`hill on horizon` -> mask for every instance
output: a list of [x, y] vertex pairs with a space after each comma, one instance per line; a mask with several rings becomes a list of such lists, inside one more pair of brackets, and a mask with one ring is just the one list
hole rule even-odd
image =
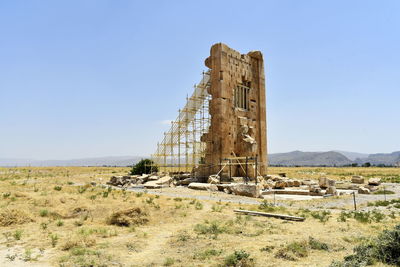
[[135, 156], [111, 156], [107, 157], [101, 157], [85, 158], [65, 160], [45, 160], [23, 159], [14, 159], [0, 158], [0, 166], [7, 167], [19, 167], [23, 166], [42, 167], [46, 166], [50, 167], [57, 166], [120, 166], [118, 167], [126, 166], [130, 166], [137, 163], [141, 159], [147, 157]]
[[[368, 162], [374, 165], [400, 166], [400, 151], [389, 153], [366, 154], [354, 152], [341, 151], [335, 150], [337, 151], [317, 152], [311, 152], [295, 151], [284, 153], [275, 153], [269, 154], [269, 165], [294, 166], [343, 166], [350, 165], [354, 163], [361, 165]], [[42, 167], [47, 166], [51, 167], [56, 166], [119, 166], [117, 167], [131, 166], [137, 163], [140, 159], [149, 158], [145, 156], [111, 156], [107, 157], [101, 157], [85, 158], [65, 160], [46, 160], [22, 159], [0, 158], [0, 167], [19, 167], [23, 166]]]
[[353, 163], [352, 161], [342, 154], [334, 151], [322, 152], [312, 152], [292, 151], [294, 152], [283, 153], [269, 154], [269, 165], [296, 166], [340, 166], [349, 165]]

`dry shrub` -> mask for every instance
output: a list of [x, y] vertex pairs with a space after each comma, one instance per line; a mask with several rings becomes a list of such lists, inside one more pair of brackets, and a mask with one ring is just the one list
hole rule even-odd
[[15, 192], [14, 195], [15, 197], [19, 198], [23, 198], [27, 197], [27, 194], [19, 192]]
[[147, 219], [148, 214], [146, 212], [139, 208], [132, 208], [125, 210], [116, 212], [111, 215], [108, 221], [109, 225], [110, 224], [121, 226], [140, 225], [144, 224], [148, 222], [148, 217]]
[[27, 213], [21, 210], [15, 209], [7, 209], [0, 212], [0, 226], [8, 226], [12, 225], [28, 223], [28, 222], [32, 222], [33, 220]]
[[90, 212], [87, 208], [83, 207], [77, 207], [73, 209], [67, 214], [69, 215], [64, 216], [65, 219], [74, 218], [82, 216], [87, 216], [91, 213]]
[[92, 237], [88, 236], [78, 236], [80, 237], [70, 238], [62, 245], [61, 249], [64, 250], [69, 250], [76, 247], [90, 247], [95, 245], [96, 244], [96, 240]]

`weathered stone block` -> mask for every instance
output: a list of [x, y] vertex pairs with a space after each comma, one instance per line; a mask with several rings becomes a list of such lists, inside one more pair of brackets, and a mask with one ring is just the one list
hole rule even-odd
[[370, 194], [370, 190], [368, 188], [364, 187], [359, 187], [358, 189], [358, 193], [361, 194]]
[[371, 178], [368, 180], [368, 184], [371, 185], [377, 186], [381, 184], [381, 179], [379, 178]]
[[260, 186], [262, 185], [248, 184], [236, 184], [231, 186], [232, 193], [236, 195], [246, 196], [251, 197], [257, 198], [260, 196], [262, 187]]
[[351, 182], [357, 184], [363, 184], [364, 182], [364, 178], [361, 176], [352, 176]]
[[337, 196], [337, 191], [335, 186], [329, 186], [326, 190], [326, 194], [330, 194], [335, 196], [336, 194]]
[[335, 180], [329, 179], [325, 177], [321, 177], [320, 179], [319, 177], [319, 186], [322, 188], [328, 188], [330, 186], [335, 186]]
[[218, 187], [214, 184], [202, 183], [190, 183], [188, 186], [188, 188], [196, 190], [200, 190], [213, 191], [218, 191]]

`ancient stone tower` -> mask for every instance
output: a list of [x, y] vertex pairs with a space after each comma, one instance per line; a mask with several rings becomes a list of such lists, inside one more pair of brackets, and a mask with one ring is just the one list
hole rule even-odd
[[173, 173], [192, 172], [195, 176], [205, 178], [213, 174], [218, 174], [223, 178], [238, 176], [254, 177], [258, 175], [265, 175], [267, 166], [266, 108], [264, 66], [262, 54], [258, 51], [253, 51], [246, 54], [241, 54], [221, 42], [212, 46], [210, 55], [205, 61], [205, 65], [210, 69], [205, 72], [199, 84], [195, 85], [193, 94], [188, 98], [185, 106], [180, 110], [177, 119], [171, 122], [171, 127], [157, 146], [157, 150], [152, 156], [160, 171]]
[[[211, 70], [210, 81], [208, 92], [211, 96], [209, 107], [209, 112], [211, 116], [210, 130], [201, 137], [201, 141], [206, 143], [204, 166], [202, 170], [203, 175], [219, 173], [224, 162], [229, 158], [231, 163], [241, 162], [241, 164], [231, 166], [224, 169], [221, 173], [227, 177], [229, 170], [232, 176], [244, 176], [244, 157], [257, 158], [258, 175], [265, 175], [267, 164], [266, 109], [265, 82], [263, 57], [261, 51], [253, 51], [246, 54], [242, 54], [221, 43], [212, 45], [210, 55], [205, 61], [205, 65]], [[255, 165], [251, 165], [248, 175], [253, 178]]]

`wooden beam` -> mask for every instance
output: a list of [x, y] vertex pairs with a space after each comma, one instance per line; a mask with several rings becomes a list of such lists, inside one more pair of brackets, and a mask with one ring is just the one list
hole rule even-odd
[[303, 221], [306, 219], [303, 217], [299, 217], [287, 215], [280, 214], [276, 214], [261, 212], [254, 211], [244, 210], [235, 209], [234, 212], [237, 212], [255, 216], [260, 216], [277, 218], [286, 220], [299, 221]]

